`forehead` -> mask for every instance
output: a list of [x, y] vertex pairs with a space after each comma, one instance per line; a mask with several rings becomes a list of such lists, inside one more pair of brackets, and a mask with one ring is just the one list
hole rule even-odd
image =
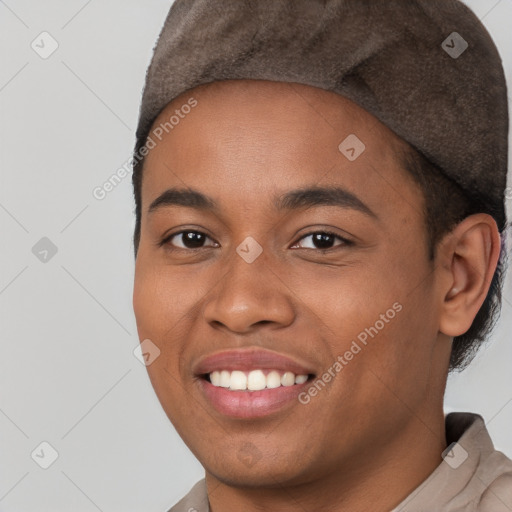
[[[282, 127], [281, 136], [288, 140], [311, 136], [320, 130], [319, 136], [325, 137], [326, 132], [336, 133], [337, 137], [342, 135], [344, 130], [352, 128], [359, 130], [361, 137], [369, 138], [374, 131], [374, 150], [381, 146], [392, 144], [404, 147], [405, 142], [371, 114], [350, 100], [336, 93], [304, 84], [261, 80], [225, 80], [201, 85], [183, 93], [166, 106], [155, 121], [153, 127], [164, 124], [173, 114], [178, 113], [187, 101], [194, 97], [198, 104], [191, 112], [182, 117], [197, 118], [206, 129], [200, 131], [203, 136], [211, 133], [211, 122], [215, 120], [217, 136], [231, 127], [265, 131], [265, 126]], [[172, 130], [175, 134], [180, 131], [176, 125]], [[280, 136], [276, 142], [282, 141]]]
[[[318, 184], [342, 184], [350, 190], [378, 191], [379, 187], [404, 188], [404, 180], [415, 186], [397, 159], [397, 151], [407, 145], [376, 118], [349, 100], [335, 93], [302, 84], [249, 80], [230, 80], [203, 85], [190, 90], [179, 96], [164, 109], [153, 124], [152, 131], [167, 124], [167, 130], [161, 130], [161, 140], [153, 136], [156, 144], [147, 157], [144, 168], [143, 199], [146, 209], [155, 196], [169, 186], [188, 186], [196, 189], [207, 188], [213, 196], [230, 197], [232, 202], [243, 200], [246, 206], [252, 197], [261, 201], [262, 195], [268, 196], [270, 190], [285, 192], [293, 183], [293, 188]], [[192, 109], [182, 108], [191, 98], [197, 103]], [[169, 127], [171, 115], [178, 122]]]

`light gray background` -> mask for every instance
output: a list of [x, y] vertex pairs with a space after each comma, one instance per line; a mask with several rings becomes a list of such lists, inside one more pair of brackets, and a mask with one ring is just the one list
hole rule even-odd
[[[171, 3], [163, 0], [77, 0], [59, 1], [0, 0], [0, 318], [2, 331], [0, 369], [0, 510], [5, 512], [52, 511], [167, 511], [203, 474], [203, 469], [183, 444], [166, 417], [152, 389], [144, 366], [132, 355], [138, 341], [132, 308], [134, 207], [130, 175], [100, 202], [91, 193], [130, 158], [144, 77], [155, 42]], [[496, 446], [512, 458], [512, 383], [511, 360], [512, 296], [510, 274], [507, 280], [502, 318], [494, 337], [468, 370], [449, 379], [445, 410], [473, 411], [483, 414]], [[509, 83], [512, 69], [512, 35], [508, 25], [512, 15], [512, 0], [473, 0], [468, 2], [490, 31], [502, 55]], [[43, 30], [49, 32], [60, 46], [48, 59], [42, 59], [30, 46]], [[43, 440], [50, 443], [60, 455], [48, 469], [42, 469], [30, 456]], [[44, 264], [32, 252], [32, 248], [42, 237], [48, 237], [59, 251]]]

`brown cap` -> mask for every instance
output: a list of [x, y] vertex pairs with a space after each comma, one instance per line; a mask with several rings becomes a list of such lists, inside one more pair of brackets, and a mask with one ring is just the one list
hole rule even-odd
[[137, 131], [136, 154], [145, 143], [153, 122], [168, 103], [182, 93], [201, 84], [227, 79], [258, 79], [306, 84], [337, 93], [350, 99], [372, 114], [439, 167], [474, 199], [483, 202], [496, 220], [501, 232], [506, 222], [504, 203], [508, 156], [508, 112], [506, 83], [500, 56], [488, 32], [470, 9], [457, 0], [176, 0], [171, 7], [160, 35], [146, 76]]

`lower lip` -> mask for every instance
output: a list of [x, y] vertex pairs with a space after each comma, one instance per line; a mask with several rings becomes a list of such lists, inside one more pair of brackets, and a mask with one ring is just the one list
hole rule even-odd
[[287, 405], [294, 401], [299, 404], [298, 396], [304, 389], [310, 385], [309, 380], [302, 384], [297, 384], [290, 386], [281, 386], [277, 388], [256, 391], [240, 390], [232, 391], [227, 388], [220, 387], [212, 385], [207, 379], [199, 379], [201, 389], [211, 403], [221, 414], [235, 418], [241, 418], [246, 419], [263, 417], [278, 411]]

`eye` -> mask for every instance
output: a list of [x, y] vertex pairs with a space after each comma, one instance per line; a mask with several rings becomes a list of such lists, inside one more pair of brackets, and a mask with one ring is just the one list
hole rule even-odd
[[[302, 237], [299, 241], [304, 240], [311, 237], [311, 243], [314, 246], [306, 247], [301, 247], [304, 248], [312, 249], [325, 250], [324, 251], [332, 249], [338, 246], [349, 246], [353, 245], [353, 242], [347, 239], [340, 236], [335, 233], [327, 231], [315, 231], [317, 232], [312, 232]], [[333, 247], [333, 245], [336, 239], [340, 240], [342, 242]]]
[[[163, 240], [159, 245], [169, 245], [171, 249], [200, 249], [204, 248], [203, 244], [206, 239], [212, 240], [206, 234], [200, 231], [190, 230], [184, 230], [170, 235]], [[215, 241], [213, 246], [219, 246]]]
[[[212, 240], [213, 244], [209, 247], [216, 247], [220, 246], [207, 235], [201, 231], [193, 230], [182, 230], [168, 236], [160, 242], [161, 246], [165, 245], [169, 246], [170, 250], [178, 249], [187, 250], [202, 249], [208, 247], [204, 245], [206, 240]], [[310, 238], [312, 246], [308, 247], [301, 246], [301, 248], [314, 249], [325, 251], [332, 249], [339, 246], [352, 246], [353, 242], [332, 232], [326, 231], [315, 231], [303, 236], [292, 248], [296, 248], [300, 241]], [[336, 239], [340, 241], [337, 245], [333, 245]]]

